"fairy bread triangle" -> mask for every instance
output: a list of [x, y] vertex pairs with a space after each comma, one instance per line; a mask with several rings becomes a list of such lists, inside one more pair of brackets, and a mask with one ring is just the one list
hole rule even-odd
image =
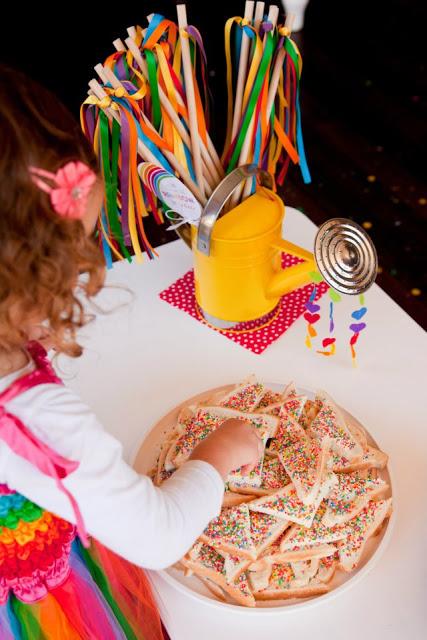
[[200, 537], [200, 540], [220, 551], [225, 551], [232, 554], [252, 559], [256, 559], [256, 549], [251, 537], [249, 507], [245, 504], [241, 504], [235, 507], [222, 509], [220, 515], [210, 522]]
[[351, 571], [356, 567], [360, 560], [367, 541], [376, 532], [383, 522], [391, 513], [391, 499], [386, 500], [370, 501], [366, 507], [361, 512], [345, 525], [347, 534], [346, 538], [337, 543], [340, 568], [347, 572]]
[[326, 441], [330, 442], [333, 450], [351, 461], [362, 457], [364, 452], [362, 447], [356, 438], [347, 426], [341, 412], [332, 399], [324, 392], [318, 392], [317, 399], [321, 404], [319, 411], [308, 429], [310, 435], [321, 443]]
[[255, 602], [249, 586], [246, 574], [242, 573], [233, 581], [227, 582], [225, 559], [223, 555], [209, 545], [198, 542], [193, 547], [187, 555], [181, 562], [198, 576], [210, 580], [233, 598], [240, 604], [244, 606], [255, 606]]
[[283, 519], [278, 518], [274, 516], [262, 513], [250, 511], [250, 531], [253, 543], [255, 547], [256, 558], [279, 537], [289, 525], [289, 522]]
[[287, 386], [282, 396], [278, 401], [265, 405], [257, 410], [262, 413], [267, 413], [273, 415], [286, 415], [291, 417], [296, 421], [298, 421], [302, 413], [307, 398], [303, 395], [298, 394], [292, 382], [291, 384]]
[[301, 586], [300, 581], [295, 578], [295, 575], [291, 564], [280, 564], [278, 565], [273, 565], [268, 586], [267, 588], [260, 591], [256, 591], [254, 595], [257, 600], [269, 600], [310, 597], [316, 595], [328, 592], [329, 588], [327, 584], [321, 582], [315, 578], [309, 580], [307, 584]]
[[273, 515], [279, 518], [308, 527], [312, 525], [315, 516], [319, 506], [324, 497], [329, 494], [338, 481], [334, 473], [328, 473], [315, 501], [310, 505], [306, 505], [300, 500], [292, 483], [274, 493], [274, 494], [254, 500], [248, 504], [250, 510]]
[[375, 478], [369, 475], [365, 477], [358, 472], [347, 474], [342, 474], [338, 475], [338, 483], [331, 491], [326, 500], [326, 507], [325, 514], [322, 521], [324, 525], [330, 527], [338, 524], [342, 524], [350, 520], [360, 512], [374, 498], [385, 491], [388, 487], [387, 483], [380, 478]]
[[306, 437], [295, 441], [279, 452], [279, 458], [295, 487], [298, 497], [304, 504], [311, 505], [316, 502], [323, 484], [324, 484], [327, 472], [327, 462], [329, 455], [329, 444], [327, 441], [320, 444]]
[[322, 522], [325, 510], [322, 506], [315, 515], [312, 526], [309, 528], [299, 525], [295, 525], [288, 530], [284, 535], [281, 542], [281, 552], [290, 551], [297, 551], [311, 547], [320, 545], [333, 543], [340, 540], [345, 539], [347, 534], [345, 525], [337, 525], [333, 527], [326, 527]]
[[279, 489], [284, 487], [291, 482], [283, 466], [277, 457], [274, 457], [265, 455], [262, 467], [261, 476], [259, 486], [255, 486], [250, 480], [251, 473], [248, 481], [246, 475], [237, 481], [234, 479], [230, 480], [230, 490], [241, 493], [250, 493], [254, 496], [259, 496], [268, 495], [275, 492]]
[[225, 407], [244, 412], [252, 412], [257, 407], [265, 393], [265, 389], [264, 385], [257, 382], [254, 376], [251, 376], [240, 384], [233, 387], [231, 391], [225, 394], [218, 394], [218, 396], [210, 398], [210, 404]]
[[341, 456], [336, 453], [332, 455], [332, 468], [335, 473], [350, 473], [356, 471], [360, 471], [373, 468], [378, 469], [384, 469], [388, 461], [388, 456], [383, 452], [375, 448], [368, 445], [362, 457], [352, 461], [348, 460], [345, 456]]

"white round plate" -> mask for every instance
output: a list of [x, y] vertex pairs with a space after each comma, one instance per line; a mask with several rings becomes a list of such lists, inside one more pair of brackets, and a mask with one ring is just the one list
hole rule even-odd
[[[247, 608], [231, 602], [226, 603], [217, 599], [195, 575], [186, 577], [183, 572], [172, 567], [160, 572], [163, 579], [171, 586], [188, 597], [197, 601], [201, 600], [206, 604], [218, 609], [228, 608], [246, 615], [282, 614], [288, 611], [302, 609], [331, 600], [339, 594], [353, 586], [376, 565], [389, 542], [396, 515], [396, 506], [393, 502], [393, 514], [385, 523], [377, 535], [368, 540], [361, 560], [357, 568], [351, 573], [337, 571], [330, 583], [331, 590], [325, 594], [302, 599], [293, 598], [284, 600], [258, 601], [256, 608]], [[206, 391], [185, 401], [171, 411], [156, 423], [147, 435], [140, 447], [135, 458], [134, 467], [138, 472], [146, 474], [154, 467], [162, 444], [174, 428], [179, 412], [182, 407], [201, 402], [220, 391], [228, 392], [234, 385], [228, 385]], [[345, 419], [363, 428], [367, 435], [368, 444], [381, 449], [381, 447], [367, 430], [356, 418], [341, 408]], [[389, 463], [384, 470], [378, 471], [379, 476], [386, 481], [390, 487], [384, 497], [391, 497], [393, 490], [393, 484]], [[266, 388], [276, 392], [282, 392], [285, 385], [276, 383], [264, 383]], [[313, 400], [315, 396], [314, 392], [299, 388], [298, 392]]]

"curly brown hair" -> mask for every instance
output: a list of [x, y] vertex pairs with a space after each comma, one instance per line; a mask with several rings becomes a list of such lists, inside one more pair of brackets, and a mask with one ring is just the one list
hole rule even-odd
[[[0, 327], [0, 347], [8, 352], [24, 347], [28, 339], [27, 330], [31, 323], [42, 324], [47, 330], [50, 341], [56, 350], [75, 357], [83, 351], [76, 341], [76, 331], [89, 320], [83, 304], [100, 290], [104, 282], [105, 270], [103, 258], [93, 238], [88, 237], [80, 220], [65, 219], [57, 215], [51, 207], [49, 197], [33, 184], [28, 167], [35, 166], [54, 172], [69, 161], [82, 161], [98, 173], [97, 160], [89, 143], [71, 114], [52, 93], [21, 73], [0, 65]], [[78, 279], [82, 272], [87, 274], [84, 278]]]

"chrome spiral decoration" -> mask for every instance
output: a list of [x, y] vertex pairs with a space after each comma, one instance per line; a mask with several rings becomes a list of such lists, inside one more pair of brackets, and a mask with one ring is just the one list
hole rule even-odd
[[375, 247], [371, 239], [361, 227], [353, 221], [343, 218], [337, 218], [326, 221], [320, 228], [315, 239], [314, 254], [318, 270], [326, 282], [333, 288], [341, 293], [352, 295], [364, 293], [375, 282], [378, 266], [378, 261]]

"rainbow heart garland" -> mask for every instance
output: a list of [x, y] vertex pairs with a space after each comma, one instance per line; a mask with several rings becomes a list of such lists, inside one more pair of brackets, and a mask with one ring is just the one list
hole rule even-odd
[[[360, 334], [366, 327], [366, 322], [355, 322], [357, 323], [352, 323], [348, 326], [353, 333], [350, 339], [350, 347], [353, 366], [356, 366], [356, 352], [354, 347], [358, 339]], [[352, 313], [351, 317], [356, 320], [360, 320], [364, 317], [367, 312], [367, 308], [365, 305], [365, 301], [364, 296], [362, 293], [359, 297], [359, 301], [361, 305], [361, 307]]]
[[[319, 305], [315, 303], [315, 299], [317, 291], [317, 285], [325, 281], [320, 273], [315, 271], [310, 274], [313, 285], [313, 289], [305, 305], [306, 311], [303, 316], [307, 323], [307, 331], [305, 341], [306, 348], [313, 348], [312, 339], [318, 335], [317, 331], [314, 325], [319, 322], [321, 317]], [[352, 321], [348, 327], [352, 333], [349, 342], [351, 356], [353, 366], [357, 366], [356, 352], [355, 346], [359, 338], [360, 333], [367, 327], [366, 322], [361, 321], [365, 316], [368, 310], [365, 304], [364, 294], [359, 295], [360, 308], [353, 311], [351, 315]], [[341, 301], [341, 296], [337, 291], [330, 287], [328, 293], [330, 299], [329, 306], [329, 336], [322, 339], [322, 345], [323, 349], [316, 350], [317, 353], [326, 356], [333, 356], [336, 352], [336, 339], [333, 335], [335, 330], [334, 311], [334, 305]]]

